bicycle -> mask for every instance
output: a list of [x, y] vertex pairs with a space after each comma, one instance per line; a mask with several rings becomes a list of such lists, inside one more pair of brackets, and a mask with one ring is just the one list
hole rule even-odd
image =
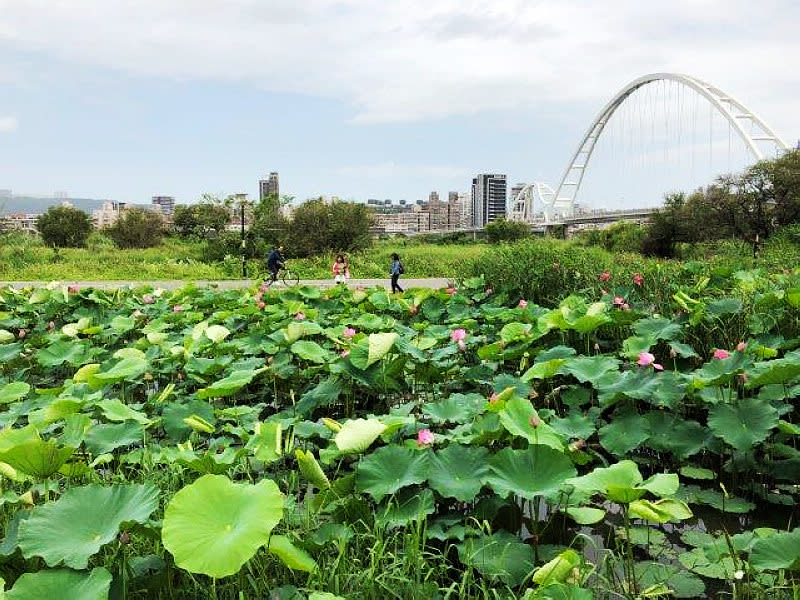
[[279, 269], [279, 273], [276, 279], [274, 281], [271, 277], [266, 280], [266, 283], [270, 286], [280, 280], [286, 287], [294, 287], [299, 285], [299, 274], [290, 270], [288, 267], [284, 266]]

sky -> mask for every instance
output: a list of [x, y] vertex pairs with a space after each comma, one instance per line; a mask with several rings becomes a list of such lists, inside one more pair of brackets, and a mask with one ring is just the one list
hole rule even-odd
[[[683, 72], [714, 83], [758, 113], [792, 146], [800, 135], [800, 35], [800, 3], [795, 0], [604, 0], [338, 0], [0, 0], [0, 186], [21, 194], [47, 195], [64, 190], [72, 196], [146, 202], [152, 195], [174, 195], [179, 202], [194, 202], [203, 194], [258, 193], [258, 179], [278, 170], [282, 193], [301, 199], [325, 194], [364, 202], [367, 198], [426, 199], [430, 191], [468, 190], [473, 173], [506, 172], [510, 182], [537, 180], [556, 185], [577, 143], [601, 106], [629, 81], [649, 72]], [[625, 163], [623, 174], [611, 171], [599, 157], [581, 193], [601, 204], [621, 199], [616, 177], [634, 182], [648, 178]], [[658, 186], [681, 186], [681, 177]]]

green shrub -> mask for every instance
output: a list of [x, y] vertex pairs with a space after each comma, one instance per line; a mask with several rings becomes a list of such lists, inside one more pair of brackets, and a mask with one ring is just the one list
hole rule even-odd
[[83, 211], [70, 206], [51, 207], [43, 214], [39, 216], [36, 222], [37, 229], [44, 242], [49, 246], [62, 247], [84, 247], [87, 239], [93, 229], [92, 223], [88, 214]]
[[164, 225], [161, 215], [155, 212], [138, 208], [124, 210], [115, 223], [110, 227], [104, 230], [105, 234], [112, 239], [118, 248], [122, 249], [155, 247], [161, 243], [164, 231]]

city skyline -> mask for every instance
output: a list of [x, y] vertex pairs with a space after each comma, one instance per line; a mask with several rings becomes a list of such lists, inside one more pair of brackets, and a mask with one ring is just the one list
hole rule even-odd
[[[719, 85], [760, 113], [791, 145], [800, 132], [800, 117], [793, 108], [800, 86], [784, 62], [800, 48], [793, 30], [800, 8], [790, 1], [770, 1], [767, 6], [738, 2], [617, 3], [611, 9], [588, 2], [479, 2], [465, 7], [451, 0], [417, 3], [403, 9], [383, 4], [314, 1], [305, 9], [282, 2], [191, 3], [178, 0], [166, 6], [150, 1], [125, 6], [78, 0], [68, 5], [0, 0], [0, 80], [6, 92], [0, 100], [0, 185], [18, 193], [45, 194], [66, 189], [75, 197], [137, 200], [156, 194], [175, 196], [180, 204], [196, 201], [203, 193], [228, 194], [246, 191], [253, 200], [260, 196], [256, 181], [270, 170], [281, 172], [281, 189], [299, 200], [324, 195], [365, 202], [369, 198], [424, 199], [431, 189], [466, 191], [475, 173], [506, 172], [508, 183], [542, 181], [556, 185], [574, 147], [597, 111], [622, 85], [647, 71], [687, 72]], [[614, 188], [599, 156], [588, 189], [632, 203]], [[671, 186], [687, 188], [676, 176]]]

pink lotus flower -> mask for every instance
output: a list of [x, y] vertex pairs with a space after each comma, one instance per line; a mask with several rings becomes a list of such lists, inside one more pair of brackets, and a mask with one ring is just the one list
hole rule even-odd
[[716, 359], [724, 359], [729, 358], [730, 354], [727, 350], [721, 349], [715, 349], [713, 353], [713, 358]]
[[625, 300], [624, 298], [620, 296], [616, 296], [613, 300], [613, 305], [616, 307], [621, 307], [625, 304]]
[[357, 333], [355, 329], [351, 327], [346, 327], [343, 332], [343, 337], [347, 339], [352, 339], [356, 334]]
[[257, 305], [258, 309], [260, 310], [264, 310], [266, 306], [266, 303], [262, 301], [259, 301]]
[[528, 307], [528, 303], [526, 300], [522, 299], [520, 299], [518, 305], [519, 308], [524, 309]]
[[611, 273], [607, 271], [603, 271], [599, 276], [600, 281], [608, 281], [611, 277]]
[[306, 315], [302, 312], [299, 312], [295, 314], [294, 318], [297, 320], [302, 320], [306, 319]]
[[640, 352], [638, 359], [637, 364], [641, 366], [648, 366], [654, 363], [655, 358], [654, 355], [648, 352]]
[[452, 331], [450, 335], [451, 339], [455, 342], [462, 341], [466, 338], [467, 334], [466, 330], [462, 328], [459, 328]]
[[154, 297], [150, 294], [144, 294], [142, 297], [142, 302], [145, 304], [153, 304], [155, 301]]
[[173, 313], [179, 313], [182, 311], [182, 307], [179, 305], [174, 305], [172, 311], [173, 309]]
[[73, 294], [74, 294], [78, 293], [80, 288], [77, 284], [70, 284], [67, 288], [68, 293]]
[[531, 417], [530, 416], [529, 423], [533, 428], [537, 428], [541, 423], [541, 419], [537, 416], [539, 415], [535, 415]]
[[634, 284], [638, 286], [642, 286], [644, 281], [644, 278], [642, 274], [637, 272], [633, 275], [632, 279]]
[[350, 354], [350, 350], [346, 349], [345, 349], [340, 352], [340, 356], [345, 359], [349, 357]]
[[434, 434], [428, 429], [423, 429], [418, 432], [417, 440], [417, 444], [421, 446], [429, 445], [434, 442]]
[[744, 352], [745, 351], [747, 347], [747, 343], [743, 341], [741, 341], [736, 345], [736, 350], [740, 352]]

